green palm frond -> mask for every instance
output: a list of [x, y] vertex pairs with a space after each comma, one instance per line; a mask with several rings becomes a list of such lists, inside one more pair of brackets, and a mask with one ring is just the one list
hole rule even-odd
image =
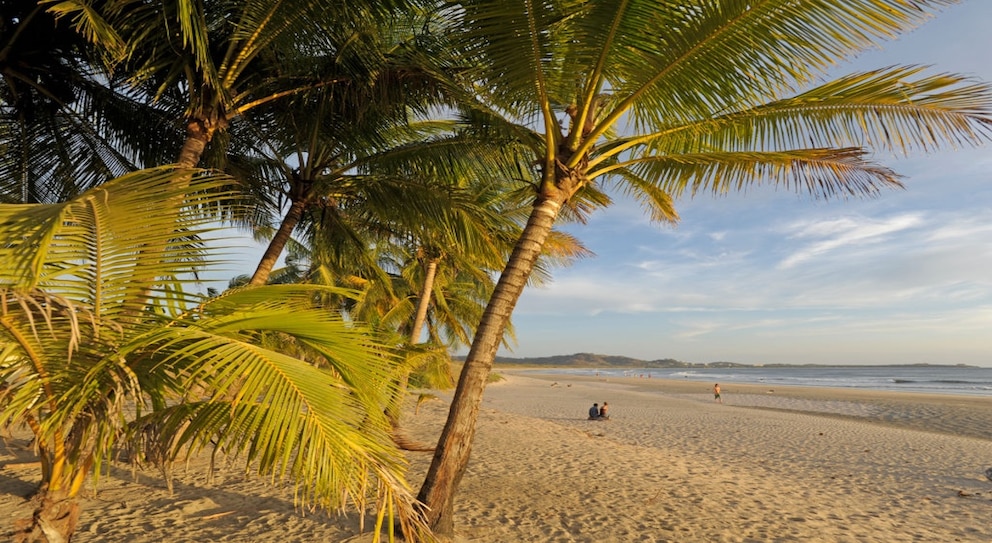
[[[141, 363], [133, 370], [140, 376], [166, 374], [188, 401], [145, 416], [140, 425], [155, 424], [165, 435], [177, 435], [171, 454], [191, 453], [217, 445], [232, 454], [245, 454], [245, 460], [264, 474], [291, 479], [299, 485], [298, 498], [308, 505], [343, 507], [342, 498], [363, 500], [362, 478], [354, 475], [371, 471], [404, 489], [399, 473], [404, 463], [389, 443], [388, 427], [380, 412], [391, 389], [390, 376], [396, 361], [373, 342], [366, 330], [343, 320], [336, 313], [312, 306], [314, 287], [279, 285], [236, 291], [206, 303], [181, 318], [138, 337], [121, 352]], [[328, 370], [258, 344], [261, 334], [276, 334], [300, 343], [321, 354]], [[202, 397], [187, 391], [203, 391]]]
[[59, 381], [51, 374], [58, 368], [49, 368], [48, 363], [54, 357], [71, 360], [79, 348], [83, 329], [91, 324], [86, 315], [79, 312], [71, 301], [37, 292], [26, 292], [3, 287], [0, 292], [0, 345], [3, 349], [4, 357], [0, 363], [0, 382], [5, 383], [0, 389], [0, 406], [5, 418], [17, 425], [28, 421], [33, 410], [52, 406], [58, 395], [56, 386]]
[[619, 190], [641, 204], [650, 219], [656, 222], [674, 224], [679, 221], [679, 217], [672, 194], [668, 188], [663, 188], [661, 183], [655, 182], [660, 178], [645, 179], [637, 175], [630, 169], [623, 169], [608, 177], [618, 180]]
[[[842, 60], [916, 26], [954, 0], [829, 1], [735, 0], [680, 6], [656, 0], [532, 3], [524, 0], [513, 3], [470, 2], [460, 20], [473, 44], [465, 49], [478, 56], [485, 97], [524, 124], [532, 124], [533, 115], [573, 115], [572, 124], [588, 123], [588, 132], [579, 140], [579, 131], [570, 126], [572, 152], [565, 157], [568, 167], [576, 167], [590, 150], [593, 167], [609, 157], [618, 157], [635, 143], [622, 137], [614, 144], [609, 133], [627, 123], [636, 134], [663, 134], [661, 151], [696, 153], [714, 150], [700, 147], [707, 142], [724, 151], [785, 150], [794, 147], [882, 147], [903, 152], [984, 141], [989, 137], [987, 125], [989, 95], [987, 87], [947, 75], [922, 76], [918, 68], [897, 68], [853, 76], [797, 95]], [[755, 146], [800, 141], [803, 145], [770, 149]], [[556, 147], [557, 131], [547, 130], [548, 148]], [[747, 147], [726, 147], [754, 137]], [[671, 135], [683, 129], [683, 146]], [[545, 159], [546, 170], [554, 163]]]
[[809, 149], [793, 151], [763, 152], [719, 152], [650, 157], [637, 161], [632, 168], [637, 172], [637, 177], [649, 180], [655, 185], [675, 196], [690, 193], [710, 192], [720, 195], [735, 191], [742, 192], [763, 182], [772, 183], [821, 198], [875, 195], [883, 188], [901, 188], [900, 176], [890, 169], [865, 159], [866, 152], [858, 148], [839, 149]]
[[[987, 109], [992, 101], [992, 87], [947, 74], [918, 77], [922, 68], [900, 67], [842, 77], [793, 97], [680, 125], [675, 125], [643, 135], [619, 138], [598, 148], [590, 164], [590, 177], [619, 174], [635, 194], [647, 195], [660, 187], [677, 195], [693, 184], [691, 192], [711, 189], [718, 193], [746, 188], [749, 174], [757, 176], [750, 181], [768, 180], [822, 197], [837, 195], [875, 195], [882, 186], [901, 186], [893, 171], [864, 160], [868, 148], [903, 153], [976, 145], [992, 137], [992, 120]], [[636, 181], [640, 178], [624, 168], [631, 166], [655, 181], [655, 188]], [[730, 160], [741, 159], [740, 167], [730, 167]], [[665, 167], [674, 178], [665, 180]], [[758, 160], [770, 161], [759, 167]], [[687, 173], [700, 165], [695, 174]], [[714, 164], [702, 165], [711, 158]]]
[[[611, 53], [603, 77], [622, 99], [616, 110], [630, 111], [639, 126], [657, 125], [674, 116], [683, 119], [701, 118], [717, 111], [734, 109], [739, 104], [758, 104], [792, 92], [813, 82], [830, 68], [885, 39], [891, 39], [929, 19], [940, 7], [952, 5], [955, 0], [901, 0], [836, 2], [829, 0], [794, 2], [787, 0], [730, 0], [675, 9], [663, 2], [632, 2], [612, 43], [607, 44]], [[596, 3], [591, 16], [581, 19], [590, 27], [603, 26], [600, 19], [618, 17], [608, 2]]]
[[[551, 103], [557, 98], [557, 90], [549, 86], [551, 74], [556, 74], [555, 65], [561, 58], [551, 54], [553, 44], [561, 27], [562, 5], [569, 4], [542, 0], [515, 0], [498, 2], [460, 2], [450, 14], [459, 21], [457, 28], [460, 32], [454, 35], [455, 47], [468, 53], [472, 59], [472, 65], [478, 72], [467, 76], [482, 76], [482, 81], [499, 76], [501, 84], [485, 87], [484, 93], [491, 96], [509, 115], [527, 122], [539, 112], [529, 108]], [[544, 121], [553, 122], [554, 115], [546, 115]], [[531, 97], [537, 97], [537, 101], [531, 101]]]
[[528, 279], [528, 287], [535, 286], [540, 287], [552, 282], [554, 269], [567, 267], [579, 259], [595, 257], [595, 253], [588, 249], [576, 236], [559, 230], [552, 230], [545, 244], [543, 253], [536, 263], [532, 275]]
[[50, 492], [61, 489], [75, 496], [85, 479], [124, 442], [141, 449], [140, 439], [153, 439], [154, 461], [167, 462], [218, 445], [270, 477], [293, 480], [301, 504], [339, 509], [376, 500], [379, 509], [396, 508], [400, 522], [411, 534], [421, 529], [404, 476], [405, 463], [392, 443], [382, 409], [393, 390], [397, 360], [366, 328], [317, 303], [325, 296], [353, 297], [353, 291], [286, 285], [232, 291], [207, 301], [182, 290], [209, 261], [202, 243], [217, 225], [214, 209], [228, 194], [214, 190], [228, 182], [223, 176], [195, 175], [189, 184], [171, 181], [190, 172], [161, 169], [131, 173], [62, 204], [0, 206], [0, 383], [0, 419], [31, 426], [44, 459], [42, 476]]
[[403, 351], [406, 359], [405, 368], [410, 371], [409, 382], [410, 387], [437, 390], [451, 389], [454, 385], [451, 369], [451, 359], [447, 348], [441, 344], [431, 343], [423, 343], [409, 346]]
[[668, 126], [644, 135], [616, 139], [600, 147], [590, 165], [595, 168], [608, 160], [615, 164], [631, 154], [643, 153], [672, 155], [719, 149], [728, 150], [783, 150], [808, 147], [842, 147], [859, 146], [908, 154], [915, 151], [933, 151], [945, 147], [977, 145], [988, 139], [992, 128], [987, 109], [992, 97], [992, 87], [960, 77], [940, 74], [912, 79], [923, 70], [917, 67], [897, 67], [842, 77], [795, 96], [685, 124]]
[[[318, 306], [313, 302], [320, 296], [338, 296], [352, 299], [359, 295], [356, 291], [348, 289], [287, 284], [231, 291], [220, 297], [208, 300], [186, 318], [192, 318], [198, 327], [216, 327], [219, 333], [242, 327], [260, 332], [267, 330], [288, 336], [322, 356], [325, 367], [329, 366], [346, 385], [367, 387], [371, 390], [378, 390], [388, 386], [385, 378], [394, 362], [390, 362], [388, 353], [370, 339], [366, 330], [356, 324], [342, 319], [336, 312]], [[309, 306], [316, 310], [307, 317], [319, 319], [316, 323], [305, 319], [287, 319], [288, 312], [285, 307], [301, 308]], [[212, 316], [210, 322], [204, 319]]]
[[207, 226], [216, 220], [209, 202], [229, 195], [211, 190], [224, 186], [224, 177], [201, 178], [197, 186], [212, 193], [193, 194], [186, 200], [180, 187], [172, 187], [168, 181], [180, 174], [168, 168], [159, 168], [126, 175], [62, 204], [0, 206], [0, 225], [10, 242], [0, 246], [0, 255], [5, 263], [0, 274], [0, 282], [21, 288], [60, 292], [92, 304], [100, 312], [107, 308], [122, 307], [125, 300], [134, 301], [147, 287], [148, 281], [164, 281], [186, 276], [188, 281], [202, 266], [205, 240], [183, 233], [183, 229], [198, 228], [202, 234], [209, 234]]
[[90, 1], [59, 0], [59, 2], [51, 1], [40, 2], [40, 4], [47, 4], [47, 8], [58, 17], [70, 20], [78, 33], [91, 43], [99, 45], [99, 49], [107, 53], [106, 61], [111, 64], [120, 60], [126, 55], [126, 44], [117, 31], [95, 7]]
[[[777, 149], [805, 146], [859, 146], [892, 151], [907, 155], [913, 152], [931, 152], [947, 147], [975, 146], [987, 140], [992, 132], [992, 122], [989, 118], [988, 104], [992, 101], [992, 87], [958, 76], [939, 74], [916, 78], [924, 69], [917, 67], [897, 67], [876, 71], [849, 75], [809, 90], [794, 97], [777, 101], [735, 114], [727, 115], [728, 125], [733, 125], [742, 140], [750, 140], [764, 148]], [[712, 144], [727, 149], [729, 138], [725, 129]]]

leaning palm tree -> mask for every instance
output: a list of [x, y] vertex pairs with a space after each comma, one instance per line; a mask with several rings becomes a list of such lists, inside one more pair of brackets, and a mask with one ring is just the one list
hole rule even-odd
[[766, 181], [820, 197], [874, 195], [884, 188], [901, 186], [898, 174], [870, 158], [872, 150], [912, 153], [987, 141], [992, 125], [992, 97], [988, 86], [948, 74], [928, 75], [917, 67], [896, 67], [852, 75], [818, 85], [828, 68], [921, 23], [953, 0], [808, 0], [725, 0], [690, 2], [647, 0], [508, 0], [499, 2], [469, 0], [447, 4], [439, 17], [452, 23], [451, 32], [474, 72], [462, 74], [487, 110], [535, 133], [534, 159], [540, 179], [534, 191], [533, 211], [486, 308], [463, 367], [443, 432], [419, 497], [437, 534], [451, 535], [454, 495], [467, 466], [481, 399], [504, 328], [556, 220], [565, 209], [591, 209], [607, 201], [602, 190], [612, 188], [637, 197], [654, 218], [675, 219], [672, 198], [698, 192], [726, 193]]
[[[352, 201], [361, 199], [364, 185], [389, 182], [399, 176], [382, 176], [370, 172], [376, 163], [401, 160], [438, 147], [437, 138], [451, 133], [454, 123], [428, 118], [428, 112], [449, 103], [445, 87], [449, 82], [437, 60], [421, 53], [425, 36], [417, 10], [403, 13], [404, 4], [396, 4], [394, 17], [378, 17], [374, 11], [363, 15], [361, 25], [352, 25], [341, 19], [349, 10], [320, 3], [312, 8], [328, 9], [325, 25], [344, 25], [333, 33], [325, 31], [315, 43], [300, 42], [300, 36], [314, 36], [315, 29], [294, 31], [291, 47], [274, 39], [271, 51], [257, 55], [244, 77], [247, 83], [262, 82], [240, 98], [246, 102], [226, 134], [228, 142], [223, 158], [213, 153], [208, 158], [221, 158], [222, 163], [209, 162], [233, 175], [258, 204], [243, 221], [267, 246], [248, 284], [263, 285], [296, 230], [305, 230], [313, 215], [327, 208], [347, 208]], [[448, 152], [467, 156], [480, 147], [477, 141]], [[270, 97], [263, 93], [283, 81], [286, 88]], [[379, 2], [381, 10], [390, 8]]]
[[189, 172], [160, 169], [129, 174], [91, 190], [64, 204], [0, 205], [0, 421], [30, 428], [41, 462], [41, 485], [34, 499], [35, 512], [15, 526], [14, 541], [68, 542], [80, 513], [75, 499], [86, 481], [124, 445], [164, 464], [211, 447], [236, 455], [263, 474], [292, 479], [301, 505], [339, 509], [376, 499], [380, 512], [397, 512], [387, 527], [398, 523], [410, 537], [424, 537], [403, 476], [404, 462], [389, 438], [389, 425], [379, 409], [389, 392], [396, 358], [374, 340], [366, 329], [313, 302], [321, 287], [285, 285], [236, 290], [208, 299], [186, 293], [183, 287], [205, 268], [207, 241], [216, 225], [207, 210], [229, 196], [218, 190], [231, 180], [197, 175], [188, 194], [170, 179]]
[[[289, 144], [272, 144], [264, 155], [257, 151], [251, 157], [231, 156], [229, 164], [257, 203], [252, 212], [245, 220], [259, 234], [268, 234], [268, 244], [248, 284], [265, 285], [276, 262], [290, 242], [295, 231], [312, 238], [320, 228], [350, 230], [343, 238], [350, 239], [364, 251], [365, 243], [354, 229], [360, 227], [361, 215], [397, 215], [402, 209], [404, 217], [416, 216], [416, 210], [439, 207], [439, 200], [431, 190], [394, 175], [380, 175], [369, 170], [379, 161], [397, 160], [396, 155], [409, 155], [417, 150], [425, 151], [433, 145], [423, 140], [435, 137], [440, 129], [436, 122], [427, 126], [411, 127], [405, 119], [393, 119], [371, 123], [338, 115], [336, 119], [316, 119], [323, 109], [317, 105], [316, 112], [299, 110], [297, 119], [284, 118], [285, 124], [266, 133], [268, 137], [289, 140]], [[377, 199], [378, 209], [370, 209], [372, 199]], [[463, 152], [471, 152], [471, 147], [463, 145]], [[341, 215], [353, 217], [350, 222]], [[392, 195], [382, 202], [383, 195]]]

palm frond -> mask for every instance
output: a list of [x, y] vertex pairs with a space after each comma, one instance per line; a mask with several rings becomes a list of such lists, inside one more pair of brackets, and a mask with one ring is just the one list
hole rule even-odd
[[[191, 281], [202, 265], [204, 240], [192, 235], [184, 235], [179, 227], [198, 228], [207, 233], [205, 226], [216, 220], [212, 207], [201, 205], [225, 196], [220, 193], [191, 195], [189, 202], [184, 200], [182, 187], [169, 181], [177, 176], [189, 176], [165, 167], [126, 175], [62, 204], [0, 206], [0, 228], [8, 241], [0, 246], [0, 255], [5, 263], [0, 276], [1, 283], [25, 289], [39, 289], [67, 294], [75, 299], [86, 300], [97, 308], [124, 307], [123, 301], [140, 299], [149, 281], [170, 281], [183, 276]], [[199, 178], [197, 187], [206, 190], [224, 186], [224, 177]]]
[[[770, 0], [757, 3], [746, 0], [733, 0], [676, 9], [651, 2], [637, 3], [646, 8], [655, 4], [659, 9], [632, 13], [612, 49], [611, 64], [605, 77], [622, 101], [616, 109], [626, 111], [630, 107], [635, 122], [655, 125], [672, 116], [687, 119], [711, 116], [715, 112], [731, 110], [741, 104], [758, 104], [792, 92], [811, 83], [840, 62], [886, 39], [892, 39], [924, 22], [944, 7], [954, 4], [954, 0], [900, 0], [836, 2], [823, 0], [796, 3], [788, 0]], [[659, 37], [656, 28], [666, 28]]]
[[[312, 306], [314, 287], [284, 285], [238, 290], [208, 302], [185, 317], [138, 337], [121, 352], [140, 363], [134, 370], [139, 376], [176, 375], [188, 401], [146, 416], [139, 424], [154, 424], [166, 435], [176, 435], [172, 455], [218, 446], [233, 454], [240, 454], [262, 474], [291, 479], [299, 486], [298, 498], [307, 505], [341, 508], [348, 498], [364, 504], [363, 473], [371, 472], [400, 490], [406, 487], [400, 476], [404, 463], [389, 443], [389, 427], [381, 415], [395, 360], [372, 341], [368, 332], [341, 319], [336, 313]], [[320, 369], [310, 363], [259, 345], [261, 334], [278, 334], [320, 352], [329, 369]], [[201, 398], [187, 391], [203, 391]]]
[[877, 195], [882, 188], [901, 188], [900, 176], [890, 169], [865, 159], [866, 152], [858, 148], [838, 149], [809, 149], [792, 151], [764, 152], [745, 151], [739, 152], [719, 152], [650, 157], [637, 161], [632, 168], [639, 178], [645, 179], [676, 197], [686, 193], [694, 194], [705, 192], [721, 195], [734, 191], [744, 192], [750, 187], [766, 182], [821, 198], [865, 196]]
[[[804, 146], [827, 146], [842, 147], [854, 145], [906, 154], [977, 145], [989, 140], [992, 135], [992, 87], [954, 75], [940, 74], [917, 77], [924, 69], [919, 67], [898, 67], [846, 76], [807, 91], [792, 98], [780, 100], [739, 113], [727, 115], [728, 124], [734, 124], [741, 140], [754, 142], [755, 148], [776, 149]], [[727, 137], [725, 130], [721, 135], [725, 139], [712, 141], [712, 145], [726, 148]], [[723, 117], [713, 120], [721, 124]]]
[[213, 189], [227, 182], [224, 177], [198, 176], [191, 183], [171, 181], [190, 172], [162, 169], [138, 172], [104, 184], [64, 204], [0, 206], [0, 352], [0, 418], [31, 425], [44, 460], [42, 474], [48, 488], [76, 494], [90, 469], [111, 457], [117, 444], [151, 438], [156, 460], [163, 463], [217, 444], [273, 478], [294, 480], [300, 504], [340, 509], [352, 503], [362, 508], [374, 498], [380, 510], [396, 508], [400, 522], [409, 535], [424, 530], [403, 475], [405, 464], [392, 443], [382, 409], [393, 390], [397, 360], [367, 329], [318, 303], [325, 296], [352, 297], [353, 291], [286, 285], [238, 290], [207, 300], [183, 294], [183, 279], [205, 263], [199, 243], [216, 225], [215, 204], [228, 196]]

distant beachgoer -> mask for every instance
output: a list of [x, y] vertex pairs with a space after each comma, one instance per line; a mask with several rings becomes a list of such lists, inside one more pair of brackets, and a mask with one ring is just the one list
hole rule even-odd
[[722, 403], [721, 390], [719, 383], [715, 384], [713, 388], [714, 396], [715, 401]]
[[602, 419], [609, 419], [608, 410], [608, 403], [604, 401], [603, 405], [602, 406], [599, 411], [599, 418]]
[[594, 403], [592, 407], [589, 410], [589, 420], [593, 420], [598, 419], [600, 415], [600, 411], [598, 403]]

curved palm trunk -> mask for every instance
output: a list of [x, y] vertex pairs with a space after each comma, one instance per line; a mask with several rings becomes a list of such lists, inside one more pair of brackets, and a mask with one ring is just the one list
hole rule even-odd
[[307, 204], [305, 199], [294, 200], [287, 212], [278, 230], [269, 243], [248, 285], [253, 286], [259, 286], [267, 283], [272, 270], [290, 239], [293, 231], [300, 221]]
[[423, 512], [435, 534], [444, 537], [453, 535], [453, 510], [454, 496], [468, 463], [484, 389], [506, 326], [555, 222], [561, 206], [567, 197], [565, 191], [556, 191], [554, 197], [544, 197], [537, 202], [497, 284], [476, 331], [472, 346], [463, 366], [446, 423], [436, 448], [433, 460], [418, 496]]
[[[430, 303], [438, 265], [438, 258], [431, 258], [427, 263], [423, 285], [419, 296], [417, 309], [409, 339], [410, 346], [418, 343]], [[405, 369], [398, 378], [398, 383], [392, 398], [387, 407], [386, 414], [395, 433], [399, 429], [399, 422], [402, 404], [407, 389], [410, 371]], [[423, 449], [418, 446], [418, 450]]]
[[438, 258], [431, 258], [427, 263], [425, 271], [425, 276], [421, 293], [418, 301], [418, 305], [414, 321], [411, 332], [410, 343], [414, 344], [418, 343], [430, 303], [438, 265]]

